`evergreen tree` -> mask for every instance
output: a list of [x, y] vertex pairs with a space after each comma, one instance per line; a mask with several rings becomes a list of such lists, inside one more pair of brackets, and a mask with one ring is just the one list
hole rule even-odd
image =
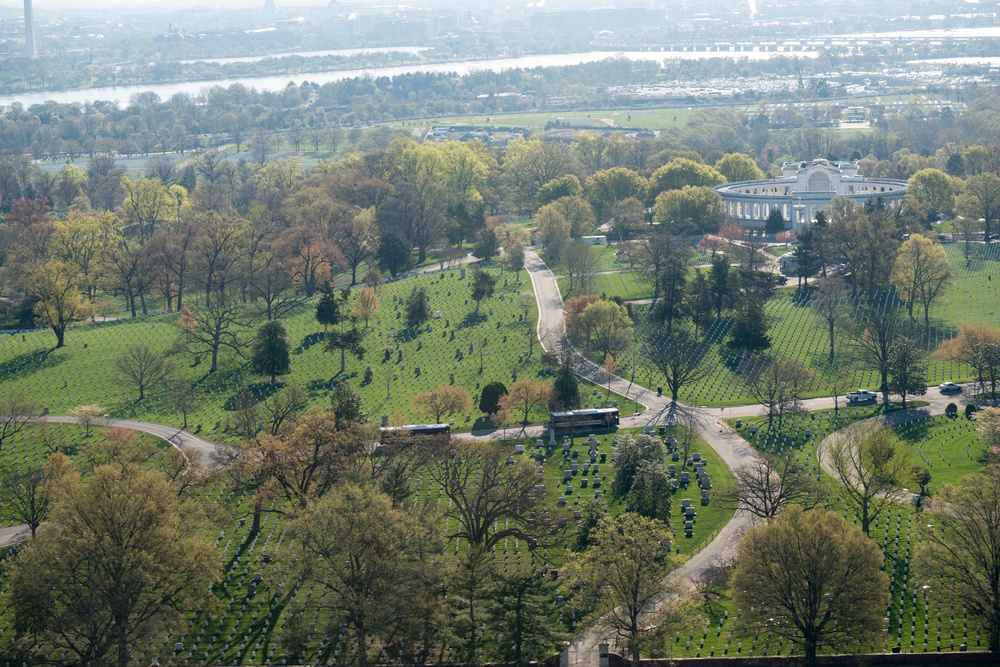
[[336, 325], [339, 320], [339, 305], [329, 282], [326, 282], [323, 286], [320, 296], [316, 306], [316, 318], [318, 322], [324, 326], [324, 329], [332, 325]]
[[419, 327], [424, 322], [430, 318], [430, 306], [426, 288], [422, 286], [416, 286], [410, 292], [406, 299], [404, 306], [408, 325], [413, 328]]
[[494, 659], [500, 663], [521, 667], [535, 661], [541, 661], [557, 652], [561, 643], [565, 638], [559, 627], [555, 602], [558, 581], [546, 576], [544, 570], [523, 567], [496, 574], [496, 584], [488, 596], [487, 625], [494, 633]]
[[722, 311], [728, 300], [730, 287], [729, 282], [730, 269], [729, 262], [729, 258], [723, 254], [718, 254], [712, 258], [709, 279], [709, 286], [716, 317], [721, 317]]
[[290, 347], [285, 329], [280, 321], [273, 320], [264, 323], [258, 330], [253, 344], [251, 357], [254, 371], [261, 375], [269, 375], [272, 383], [276, 382], [277, 375], [289, 372], [290, 368]]
[[581, 404], [581, 398], [578, 381], [571, 363], [571, 358], [568, 353], [564, 358], [556, 374], [553, 385], [553, 392], [550, 407], [559, 410], [571, 410], [578, 409]]
[[494, 381], [487, 384], [483, 389], [480, 397], [479, 406], [480, 411], [485, 414], [495, 414], [499, 409], [499, 402], [502, 396], [506, 395], [508, 391], [505, 385], [502, 382]]
[[776, 233], [784, 230], [786, 222], [780, 210], [777, 206], [773, 206], [765, 222], [765, 231], [768, 233]]

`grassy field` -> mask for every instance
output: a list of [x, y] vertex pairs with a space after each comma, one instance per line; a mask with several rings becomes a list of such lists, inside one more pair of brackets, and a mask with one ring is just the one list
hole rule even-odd
[[[923, 524], [919, 512], [909, 505], [896, 505], [874, 525], [872, 535], [885, 553], [885, 566], [891, 577], [890, 629], [886, 644], [875, 648], [880, 652], [897, 643], [906, 651], [952, 650], [964, 642], [973, 650], [986, 648], [987, 637], [968, 628], [968, 618], [944, 613], [933, 597], [925, 598], [910, 573], [910, 560], [920, 539], [918, 528]], [[937, 415], [893, 427], [898, 441], [904, 445], [913, 465], [929, 467], [932, 476], [927, 491], [932, 496], [944, 484], [959, 484], [961, 480], [981, 470], [985, 464], [985, 447], [975, 434], [975, 423], [961, 416], [954, 419]], [[849, 523], [860, 524], [835, 492], [836, 482], [820, 470], [816, 456], [817, 447], [826, 436], [850, 423], [882, 413], [881, 405], [841, 409], [836, 419], [832, 410], [800, 414], [788, 419], [783, 428], [766, 433], [766, 418], [741, 419], [740, 433], [757, 449], [777, 453], [791, 448], [829, 487], [831, 492], [826, 504], [829, 509], [841, 512]], [[731, 419], [727, 422], [735, 428], [737, 420]], [[756, 434], [750, 435], [751, 425], [756, 427]]]
[[[648, 273], [605, 273], [594, 276], [592, 292], [611, 298], [617, 296], [627, 301], [652, 298], [653, 292], [653, 284]], [[560, 291], [564, 299], [570, 298], [577, 293], [569, 288], [569, 277], [557, 278]]]
[[[283, 378], [284, 384], [296, 384], [307, 391], [313, 404], [325, 406], [329, 392], [339, 382], [351, 382], [360, 392], [373, 419], [398, 413], [410, 423], [428, 419], [414, 411], [411, 398], [417, 393], [453, 381], [475, 397], [482, 386], [495, 379], [510, 385], [516, 377], [538, 377], [541, 370], [537, 341], [529, 357], [527, 331], [515, 304], [518, 294], [532, 289], [523, 272], [519, 283], [509, 273], [499, 278], [496, 295], [481, 307], [482, 321], [467, 317], [473, 309], [468, 280], [461, 280], [458, 269], [385, 284], [380, 290], [381, 314], [372, 321], [364, 342], [368, 354], [360, 361], [348, 355], [346, 370], [339, 373], [339, 354], [326, 352], [312, 302], [284, 321], [292, 348], [292, 372]], [[120, 383], [112, 360], [129, 346], [141, 343], [168, 356], [179, 375], [194, 383], [199, 394], [199, 407], [189, 418], [189, 424], [212, 440], [229, 441], [224, 429], [238, 394], [249, 384], [264, 392], [270, 391], [242, 358], [223, 352], [217, 373], [208, 373], [208, 359], [195, 366], [190, 356], [171, 350], [179, 332], [174, 314], [74, 327], [68, 331], [66, 348], [54, 349], [54, 336], [48, 331], [0, 334], [0, 370], [5, 388], [20, 392], [57, 415], [78, 404], [97, 403], [108, 409], [111, 416], [137, 418], [180, 426], [182, 417], [169, 407], [163, 387], [154, 388], [143, 402], [136, 402], [136, 392]], [[403, 300], [415, 284], [427, 287], [435, 316], [420, 332], [405, 329], [400, 311]], [[475, 408], [468, 415], [455, 415], [455, 429], [469, 429], [478, 413]], [[604, 405], [604, 395], [589, 387], [587, 405]], [[369, 385], [362, 382], [365, 367], [371, 364], [375, 377]], [[477, 345], [488, 340], [481, 374]], [[624, 414], [635, 412], [635, 404], [620, 402]], [[544, 422], [547, 415], [540, 410], [530, 416], [537, 422]], [[385, 349], [392, 349], [389, 361], [383, 361]], [[533, 306], [528, 318], [536, 318]]]
[[[821, 320], [810, 307], [808, 297], [793, 289], [778, 290], [765, 309], [770, 325], [771, 346], [767, 355], [796, 359], [810, 369], [812, 376], [804, 396], [813, 397], [829, 395], [833, 381], [841, 371], [846, 372], [846, 388], [876, 388], [878, 379], [872, 370], [861, 366], [853, 353], [853, 332], [842, 332], [837, 337], [834, 357], [830, 359], [827, 333]], [[1000, 249], [994, 244], [966, 268], [958, 245], [945, 245], [956, 272], [955, 282], [931, 309], [931, 327], [925, 332], [919, 319], [916, 324], [918, 343], [928, 354], [928, 384], [935, 385], [946, 380], [960, 382], [974, 379], [971, 371], [965, 364], [939, 360], [930, 355], [941, 342], [957, 335], [961, 324], [969, 323], [997, 325], [1000, 306]], [[724, 345], [732, 321], [722, 318], [711, 325], [705, 337], [713, 345], [707, 353], [714, 358], [713, 370], [708, 377], [681, 390], [680, 400], [694, 404], [718, 406], [752, 403], [737, 373], [745, 360]], [[651, 388], [664, 384], [663, 378], [641, 363], [635, 381]], [[921, 314], [919, 304], [914, 313], [919, 318]]]
[[653, 130], [665, 130], [681, 127], [686, 124], [691, 111], [689, 107], [665, 107], [652, 109], [648, 108], [632, 110], [604, 110], [518, 113], [479, 115], [445, 116], [389, 123], [394, 126], [407, 127], [465, 125], [483, 127], [527, 127], [536, 131], [542, 131], [548, 122], [563, 119], [604, 120], [611, 121], [610, 127], [637, 128]]

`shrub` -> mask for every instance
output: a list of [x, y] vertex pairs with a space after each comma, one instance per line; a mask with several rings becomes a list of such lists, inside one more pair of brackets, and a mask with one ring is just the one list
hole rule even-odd
[[978, 409], [975, 405], [971, 404], [967, 404], [965, 408], [965, 414], [966, 418], [971, 419], [973, 415]]
[[953, 418], [956, 416], [958, 409], [957, 405], [954, 403], [949, 403], [946, 407], [945, 412], [946, 416]]

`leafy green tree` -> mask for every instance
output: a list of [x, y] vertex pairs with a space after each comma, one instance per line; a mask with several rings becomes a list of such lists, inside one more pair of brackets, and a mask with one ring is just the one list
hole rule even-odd
[[735, 602], [743, 611], [738, 630], [744, 637], [755, 637], [761, 631], [790, 642], [804, 654], [806, 665], [815, 666], [819, 650], [829, 649], [839, 652], [849, 652], [870, 646], [881, 634], [889, 598], [888, 576], [881, 571], [882, 554], [877, 544], [835, 513], [818, 509], [806, 512], [797, 506], [792, 506], [772, 521], [751, 528], [738, 545], [736, 564], [729, 587]]
[[771, 344], [768, 334], [769, 324], [767, 317], [761, 304], [748, 299], [737, 312], [730, 330], [730, 337], [728, 345], [733, 348], [748, 353], [759, 352], [769, 348]]
[[647, 183], [645, 179], [634, 171], [621, 167], [614, 167], [594, 173], [586, 180], [586, 189], [588, 198], [595, 211], [598, 222], [603, 223], [609, 219], [616, 204], [621, 201], [630, 198], [642, 200], [646, 198]]
[[[958, 200], [957, 204], [958, 212], [963, 216], [974, 221], [984, 220], [984, 238], [988, 244], [993, 236], [993, 225], [1000, 217], [1000, 176], [988, 172], [970, 176], [965, 182], [963, 191]], [[968, 224], [966, 238], [970, 237], [974, 227]]]
[[477, 268], [472, 271], [471, 276], [471, 295], [476, 304], [475, 312], [479, 313], [482, 300], [491, 298], [494, 292], [497, 279], [487, 271]]
[[765, 231], [769, 233], [776, 233], [784, 230], [786, 222], [779, 208], [776, 206], [771, 208], [770, 212], [765, 222]]
[[357, 389], [347, 382], [340, 382], [331, 390], [330, 400], [331, 410], [335, 416], [337, 429], [343, 429], [348, 423], [363, 424], [368, 418], [368, 414], [365, 408], [363, 400]]
[[473, 256], [479, 259], [486, 261], [491, 260], [500, 253], [500, 242], [494, 230], [484, 229], [478, 233], [472, 252]]
[[540, 208], [555, 201], [564, 197], [578, 197], [582, 192], [582, 188], [579, 180], [577, 176], [573, 174], [567, 174], [567, 175], [551, 180], [538, 189], [535, 199], [535, 207]]
[[621, 438], [616, 453], [615, 472], [611, 487], [612, 493], [619, 498], [627, 498], [632, 488], [636, 475], [643, 464], [650, 462], [663, 464], [663, 444], [655, 438], [644, 434], [634, 436], [626, 435]]
[[927, 168], [916, 172], [908, 179], [905, 200], [908, 207], [927, 224], [937, 219], [939, 215], [950, 216], [954, 210], [955, 202], [955, 190], [951, 177], [939, 169]]
[[839, 483], [837, 489], [849, 507], [860, 519], [862, 532], [868, 535], [873, 524], [889, 507], [903, 497], [903, 488], [909, 479], [912, 470], [906, 450], [897, 440], [892, 430], [872, 423], [861, 422], [839, 432], [827, 451], [836, 478]]
[[551, 407], [554, 410], [574, 410], [579, 408], [581, 404], [581, 398], [578, 379], [572, 365], [571, 355], [566, 353], [554, 377]]
[[524, 269], [525, 255], [525, 251], [524, 246], [520, 242], [514, 241], [507, 246], [505, 250], [505, 255], [504, 262], [506, 269], [515, 273], [515, 279], [519, 279], [519, 272]]
[[901, 298], [907, 302], [910, 319], [914, 320], [913, 310], [915, 303], [919, 301], [923, 305], [925, 326], [929, 330], [929, 312], [932, 304], [953, 281], [954, 273], [946, 253], [941, 245], [934, 240], [920, 234], [914, 234], [900, 246], [890, 278]]
[[575, 552], [583, 551], [590, 546], [591, 542], [590, 536], [592, 532], [603, 518], [607, 515], [607, 505], [602, 499], [592, 498], [583, 504], [581, 514], [581, 519], [577, 524], [573, 542], [572, 549]]
[[280, 321], [272, 320], [263, 324], [258, 330], [253, 343], [251, 353], [251, 362], [255, 372], [261, 375], [270, 376], [271, 384], [277, 381], [277, 375], [290, 372], [290, 347], [284, 326]]
[[680, 190], [686, 187], [710, 187], [720, 185], [726, 182], [725, 177], [715, 169], [707, 165], [701, 164], [690, 159], [680, 157], [672, 160], [655, 171], [649, 179], [649, 189], [648, 196], [650, 200], [655, 200], [661, 192], [673, 190]]
[[197, 502], [183, 500], [161, 472], [144, 470], [137, 464], [115, 463], [94, 468], [84, 483], [71, 475], [60, 481], [46, 530], [29, 543], [18, 562], [12, 580], [12, 601], [16, 631], [34, 635], [46, 652], [66, 652], [80, 664], [127, 666], [132, 660], [132, 651], [141, 646], [159, 645], [168, 627], [183, 632], [186, 612], [206, 605], [206, 589], [220, 577], [221, 556], [210, 535]]
[[330, 631], [344, 624], [359, 647], [357, 659], [360, 667], [367, 667], [372, 645], [387, 642], [398, 636], [418, 636], [422, 619], [437, 605], [436, 599], [443, 586], [435, 547], [440, 544], [430, 524], [420, 517], [395, 507], [389, 497], [373, 488], [346, 484], [335, 488], [310, 507], [308, 511], [290, 524], [289, 531], [296, 539], [301, 552], [299, 577], [318, 586], [318, 595], [313, 596], [313, 604], [328, 610]]
[[641, 516], [666, 522], [669, 520], [671, 507], [671, 492], [668, 475], [665, 467], [661, 461], [644, 460], [636, 470], [628, 497], [632, 505], [632, 510]]
[[654, 221], [667, 226], [672, 233], [687, 232], [704, 233], [717, 228], [723, 213], [723, 204], [720, 194], [708, 186], [686, 186], [682, 189], [665, 191], [658, 195], [654, 204]]
[[760, 180], [764, 178], [764, 174], [760, 169], [754, 159], [744, 153], [727, 153], [715, 163], [714, 168], [730, 183]]
[[905, 409], [907, 396], [920, 396], [925, 394], [927, 390], [927, 362], [925, 356], [909, 338], [902, 338], [895, 347], [890, 358], [888, 375], [890, 392], [897, 394], [901, 397], [902, 408]]
[[493, 635], [494, 657], [498, 663], [523, 667], [531, 663], [540, 662], [554, 654], [566, 637], [560, 626], [556, 611], [555, 599], [558, 588], [557, 580], [548, 576], [542, 568], [537, 567], [516, 567], [496, 575], [496, 583], [489, 592], [486, 614], [486, 623]]
[[729, 259], [725, 254], [720, 254], [712, 257], [709, 278], [709, 282], [716, 318], [721, 317], [722, 311], [728, 300], [730, 292], [730, 285], [729, 276], [730, 272]]
[[572, 603], [582, 611], [590, 609], [585, 618], [593, 622], [597, 632], [621, 646], [630, 658], [633, 667], [638, 667], [642, 650], [663, 645], [671, 633], [694, 628], [700, 615], [690, 599], [674, 591], [668, 575], [678, 567], [678, 560], [670, 551], [671, 532], [664, 523], [632, 513], [626, 513], [613, 518], [603, 518], [591, 533], [591, 546], [585, 551], [573, 555], [567, 567], [570, 584], [577, 591]]
[[27, 292], [38, 299], [34, 309], [36, 321], [40, 326], [51, 328], [57, 338], [56, 349], [64, 346], [66, 329], [74, 323], [84, 321], [91, 313], [90, 304], [83, 299], [80, 292], [79, 273], [75, 268], [63, 262], [52, 260], [34, 269], [27, 280]]

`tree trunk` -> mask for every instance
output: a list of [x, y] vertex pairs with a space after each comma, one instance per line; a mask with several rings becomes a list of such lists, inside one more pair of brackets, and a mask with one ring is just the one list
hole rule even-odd
[[862, 509], [861, 524], [862, 530], [866, 536], [869, 535], [870, 529], [869, 504], [869, 500], [864, 500], [862, 503]]
[[367, 656], [367, 636], [363, 626], [359, 626], [356, 632], [356, 636], [358, 644], [359, 658], [359, 667], [367, 667], [368, 663]]
[[211, 351], [211, 362], [210, 373], [216, 372], [217, 368], [217, 361], [219, 346], [214, 344]]
[[248, 541], [250, 541], [259, 534], [261, 525], [262, 509], [259, 505], [255, 505], [250, 529], [247, 538]]
[[804, 645], [804, 650], [805, 656], [804, 662], [807, 667], [814, 667], [817, 663], [817, 644], [814, 638], [806, 638]]
[[65, 326], [54, 326], [52, 327], [57, 339], [57, 343], [56, 348], [63, 348], [64, 344]]

